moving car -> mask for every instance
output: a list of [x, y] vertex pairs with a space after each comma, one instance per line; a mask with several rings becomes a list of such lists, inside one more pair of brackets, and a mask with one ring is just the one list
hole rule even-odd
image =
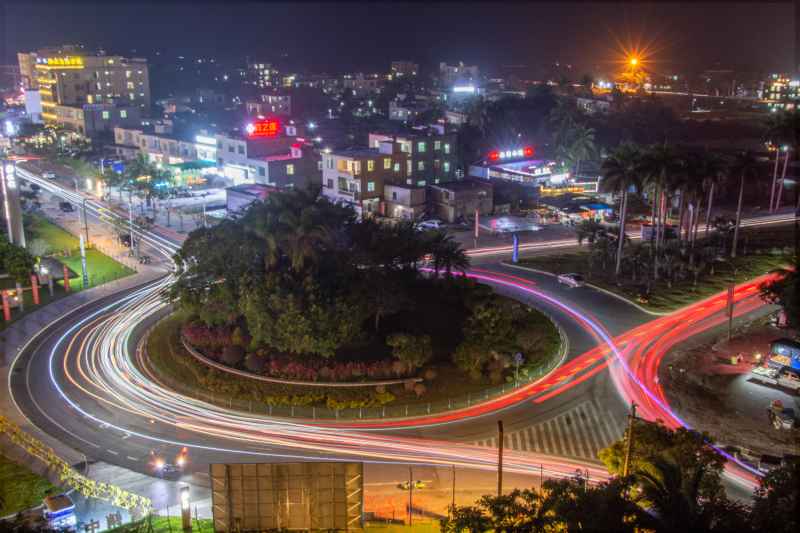
[[54, 173], [52, 172], [44, 172], [42, 175], [43, 178], [48, 179], [55, 179], [56, 177]]
[[420, 222], [416, 226], [418, 230], [424, 231], [429, 230], [434, 230], [443, 229], [443, 224], [441, 220], [435, 219], [431, 219]]
[[585, 283], [583, 276], [579, 274], [575, 273], [566, 273], [558, 276], [557, 279], [559, 283], [566, 285], [573, 288], [583, 286]]

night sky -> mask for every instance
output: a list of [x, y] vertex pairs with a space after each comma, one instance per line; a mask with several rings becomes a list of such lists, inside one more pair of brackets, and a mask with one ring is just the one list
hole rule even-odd
[[702, 4], [676, 3], [649, 4], [589, 3], [578, 4], [442, 2], [323, 3], [171, 2], [93, 3], [84, 1], [52, 3], [6, 1], [1, 9], [3, 39], [0, 52], [6, 63], [16, 63], [16, 51], [70, 42], [104, 46], [109, 53], [130, 54], [131, 48], [148, 57], [158, 50], [189, 56], [214, 56], [220, 60], [242, 62], [246, 55], [277, 61], [296, 69], [309, 69], [334, 73], [346, 70], [386, 71], [392, 59], [411, 59], [431, 66], [439, 61], [476, 63], [486, 69], [511, 64], [571, 63], [579, 73], [613, 68], [613, 61], [620, 55], [620, 45], [646, 47], [652, 51], [650, 69], [664, 73], [685, 69], [724, 68], [758, 71], [794, 71], [797, 67], [797, 15], [794, 1], [780, 4], [715, 2]]

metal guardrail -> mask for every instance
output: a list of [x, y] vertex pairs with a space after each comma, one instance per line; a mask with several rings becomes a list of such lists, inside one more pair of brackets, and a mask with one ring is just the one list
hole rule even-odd
[[231, 367], [217, 362], [209, 358], [189, 343], [182, 334], [181, 342], [185, 350], [193, 357], [203, 364], [210, 366], [224, 372], [248, 379], [285, 385], [324, 388], [328, 387], [337, 388], [364, 388], [381, 386], [402, 385], [407, 382], [419, 383], [424, 379], [417, 377], [412, 377], [396, 379], [358, 382], [339, 382], [307, 381], [284, 379], [260, 375], [237, 369]]
[[[563, 363], [569, 345], [565, 332], [549, 314], [545, 313], [557, 328], [561, 340], [559, 351], [545, 364], [531, 372], [526, 378], [520, 379], [515, 383], [505, 383], [501, 385], [487, 388], [480, 392], [434, 402], [416, 403], [358, 408], [335, 409], [324, 407], [301, 405], [291, 406], [270, 404], [255, 400], [246, 401], [221, 394], [215, 394], [189, 385], [168, 375], [156, 372], [149, 366], [149, 374], [157, 377], [161, 384], [183, 395], [221, 407], [257, 415], [288, 418], [299, 418], [309, 420], [357, 420], [380, 419], [404, 419], [455, 411], [476, 406], [506, 395], [522, 387], [539, 380]], [[138, 347], [139, 352], [145, 350], [152, 327], [142, 338]], [[146, 350], [138, 360], [147, 364]]]

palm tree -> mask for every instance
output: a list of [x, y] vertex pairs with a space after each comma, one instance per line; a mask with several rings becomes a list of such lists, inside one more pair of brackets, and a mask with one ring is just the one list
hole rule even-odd
[[581, 166], [581, 162], [586, 160], [593, 156], [596, 152], [595, 137], [595, 130], [580, 123], [571, 129], [569, 136], [570, 140], [568, 150], [570, 160], [575, 162], [575, 177], [579, 176]]
[[666, 222], [668, 199], [670, 188], [670, 180], [673, 175], [682, 171], [679, 158], [671, 147], [665, 143], [651, 146], [644, 152], [642, 158], [641, 171], [646, 180], [652, 188], [653, 194], [652, 220], [654, 227], [653, 237], [654, 241], [653, 252], [653, 264], [654, 278], [658, 280], [658, 257], [660, 248], [663, 241]]
[[641, 151], [635, 144], [620, 144], [602, 164], [603, 179], [600, 184], [604, 190], [621, 193], [620, 224], [615, 272], [617, 277], [620, 274], [627, 216], [627, 202], [630, 189], [638, 190], [640, 186]]
[[[707, 202], [705, 220], [705, 234], [707, 235], [710, 227], [714, 196], [716, 187], [722, 184], [727, 176], [728, 160], [720, 155], [710, 152], [704, 152], [698, 161], [700, 169], [698, 173], [703, 177], [703, 187], [707, 192]], [[696, 240], [697, 227], [699, 226], [699, 207], [698, 210], [698, 223], [695, 227], [695, 235], [693, 240]]]
[[635, 476], [639, 484], [639, 499], [645, 507], [649, 507], [657, 516], [659, 523], [658, 531], [669, 532], [700, 531], [706, 530], [702, 525], [702, 509], [698, 502], [700, 485], [705, 470], [698, 469], [687, 479], [679, 466], [676, 462], [666, 458], [658, 458], [638, 471]]
[[[800, 110], [782, 112], [772, 117], [768, 124], [766, 136], [769, 143], [777, 147], [774, 173], [770, 190], [770, 211], [777, 210], [780, 202], [780, 197], [783, 190], [790, 151], [793, 147], [796, 153], [798, 146], [798, 140], [800, 140]], [[784, 164], [779, 186], [777, 182], [777, 174], [781, 151], [780, 147], [786, 147]]]
[[736, 157], [732, 166], [732, 171], [736, 173], [740, 174], [740, 183], [733, 240], [730, 257], [735, 259], [737, 252], [738, 236], [740, 225], [744, 186], [746, 178], [754, 176], [760, 165], [758, 160], [752, 151], [748, 150], [741, 153]]
[[449, 279], [454, 271], [464, 272], [469, 266], [469, 261], [468, 257], [459, 243], [450, 235], [443, 231], [436, 231], [432, 233], [429, 243], [435, 272], [438, 274], [439, 270], [444, 270]]

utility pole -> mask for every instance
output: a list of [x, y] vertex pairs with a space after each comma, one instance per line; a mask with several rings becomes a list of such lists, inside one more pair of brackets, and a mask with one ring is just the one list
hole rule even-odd
[[131, 250], [135, 256], [133, 257], [138, 257], [134, 244], [133, 213], [133, 205], [131, 200], [129, 203], [129, 218], [130, 242]]
[[623, 467], [623, 477], [627, 477], [629, 474], [631, 456], [633, 448], [633, 435], [634, 421], [636, 417], [636, 402], [631, 402], [631, 413], [629, 416], [628, 432], [627, 436], [625, 457]]
[[456, 478], [456, 474], [455, 465], [452, 465], [452, 488], [451, 511], [451, 519], [455, 514], [455, 498]]
[[503, 479], [503, 464], [504, 442], [504, 437], [503, 424], [502, 420], [498, 420], [497, 424], [498, 428], [498, 462], [497, 485], [497, 495], [498, 497], [502, 495]]
[[88, 247], [89, 244], [89, 235], [87, 215], [86, 208], [86, 204], [87, 200], [85, 197], [82, 202], [82, 212], [83, 222], [84, 228], [85, 242]]
[[414, 467], [409, 466], [409, 476], [408, 499], [409, 497], [408, 504], [408, 521], [409, 527], [412, 526], [412, 520], [413, 498], [413, 483], [412, 468]]

